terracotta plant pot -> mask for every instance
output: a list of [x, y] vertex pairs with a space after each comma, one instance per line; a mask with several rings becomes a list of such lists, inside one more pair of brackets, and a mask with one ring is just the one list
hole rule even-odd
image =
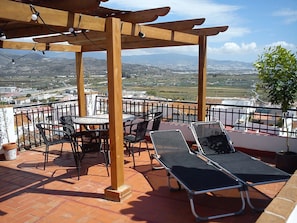
[[282, 152], [284, 151], [276, 153], [276, 167], [289, 173], [292, 174], [297, 170], [297, 153], [293, 152]]
[[5, 159], [8, 160], [12, 160], [16, 159], [17, 153], [17, 144], [15, 143], [5, 143], [7, 144], [3, 144], [2, 147], [4, 151]]

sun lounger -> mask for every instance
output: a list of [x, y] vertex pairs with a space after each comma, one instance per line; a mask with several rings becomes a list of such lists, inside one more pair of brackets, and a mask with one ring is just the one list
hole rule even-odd
[[235, 179], [243, 183], [246, 187], [246, 193], [247, 201], [251, 208], [256, 210], [260, 210], [252, 205], [250, 199], [248, 191], [248, 186], [253, 187], [257, 185], [269, 184], [270, 183], [287, 181], [291, 176], [285, 172], [267, 164], [258, 159], [257, 159], [242, 152], [235, 150], [228, 134], [220, 121], [213, 121], [211, 122], [199, 122], [191, 123], [191, 128], [198, 147], [198, 154], [203, 156], [214, 165], [231, 176]]
[[[162, 131], [151, 131], [150, 135], [155, 151], [154, 158], [168, 171], [168, 184], [171, 189], [170, 180], [172, 177], [176, 179], [179, 184], [187, 191], [192, 212], [196, 219], [197, 220], [206, 220], [235, 215], [242, 213], [245, 207], [245, 202], [244, 195], [242, 191], [242, 184], [222, 172], [190, 152], [190, 150], [180, 130], [164, 130]], [[242, 204], [239, 210], [231, 213], [227, 213], [203, 217], [198, 214], [193, 200], [195, 195], [223, 190], [238, 188]]]

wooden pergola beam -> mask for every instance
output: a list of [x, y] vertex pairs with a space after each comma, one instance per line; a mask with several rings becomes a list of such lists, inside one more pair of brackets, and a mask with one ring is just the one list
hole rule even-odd
[[20, 38], [36, 36], [43, 35], [55, 34], [61, 32], [59, 33], [69, 32], [67, 31], [69, 30], [64, 27], [51, 27], [51, 29], [50, 29], [46, 26], [42, 24], [43, 25], [29, 25], [25, 23], [21, 26], [16, 26], [13, 28], [9, 28], [14, 26], [10, 22], [9, 25], [5, 26], [4, 24], [4, 27], [6, 27], [5, 32], [6, 37], [9, 39], [16, 38]]
[[123, 35], [132, 36], [139, 36], [139, 32], [145, 34], [145, 38], [160, 40], [171, 41], [182, 42], [186, 44], [198, 45], [199, 36], [182, 32], [170, 30], [153, 27], [145, 26], [146, 25], [141, 25], [129, 23], [124, 22], [123, 24], [122, 22], [122, 28], [121, 32]]
[[[142, 43], [136, 42], [123, 42], [122, 45], [122, 50], [133, 49], [156, 48], [154, 47], [167, 47], [180, 46], [193, 45], [191, 44], [184, 44], [172, 41], [172, 42], [157, 40], [149, 40], [151, 41], [146, 41]], [[98, 42], [94, 42], [88, 45], [83, 45], [82, 47], [82, 51], [85, 52], [103, 51], [106, 50], [106, 41], [96, 41]], [[166, 42], [166, 46], [164, 46], [164, 42]]]
[[41, 43], [46, 43], [63, 42], [67, 41], [71, 43], [75, 43], [94, 42], [100, 40], [105, 40], [106, 38], [106, 33], [104, 32], [98, 32], [90, 31], [88, 32], [82, 31], [73, 35], [75, 34], [69, 34], [52, 36], [44, 37], [37, 37], [32, 39], [35, 41]]
[[[150, 40], [154, 40], [185, 43], [183, 44], [197, 45], [199, 37], [196, 35], [170, 30], [158, 28], [147, 26], [143, 26], [137, 25], [130, 23], [122, 23], [121, 27], [122, 25], [123, 42], [127, 42], [131, 41], [133, 42], [138, 40], [139, 44], [137, 45], [141, 46], [141, 43]], [[76, 36], [72, 34], [53, 36], [46, 37], [34, 38], [34, 41], [42, 43], [46, 43], [61, 42], [67, 41], [73, 44], [90, 45], [98, 41], [102, 41], [106, 39], [106, 34], [103, 32], [97, 32], [91, 31], [89, 32], [85, 32], [77, 33]], [[143, 40], [138, 36], [140, 31], [145, 34], [145, 38]], [[161, 43], [166, 46], [166, 42]]]
[[70, 45], [54, 44], [36, 43], [28, 42], [24, 42], [10, 41], [6, 40], [4, 41], [0, 41], [0, 48], [8, 49], [23, 50], [31, 50], [34, 48], [35, 50], [42, 51], [52, 51], [71, 52], [81, 52], [81, 46], [79, 45]]
[[[5, 3], [5, 7], [0, 7], [0, 19], [6, 19], [14, 21], [30, 23], [35, 24], [33, 23], [43, 24], [49, 27], [53, 26], [57, 26], [70, 28], [71, 27], [79, 29], [86, 29], [105, 32], [105, 19], [78, 13], [73, 13], [65, 11], [54, 9], [37, 6], [34, 6], [34, 8], [39, 14], [38, 21], [32, 21], [31, 16], [32, 16], [32, 12], [30, 8], [30, 5], [16, 2], [7, 0], [1, 0], [1, 5]], [[16, 14], [15, 11], [22, 12]]]

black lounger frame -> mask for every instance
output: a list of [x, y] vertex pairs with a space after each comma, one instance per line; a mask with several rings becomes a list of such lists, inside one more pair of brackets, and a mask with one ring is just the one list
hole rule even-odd
[[[165, 168], [168, 173], [168, 185], [171, 189], [170, 180], [172, 177], [176, 179], [179, 184], [187, 191], [190, 203], [191, 210], [197, 221], [204, 220], [208, 220], [241, 214], [245, 208], [245, 202], [242, 183], [235, 180], [208, 163], [201, 159], [191, 152], [180, 130], [164, 130], [160, 131], [151, 131], [150, 135], [155, 151], [154, 158]], [[239, 210], [234, 212], [203, 217], [198, 214], [195, 208], [194, 197], [196, 195], [211, 192], [226, 190], [238, 188], [241, 200], [241, 206]]]
[[207, 122], [193, 122], [190, 127], [198, 147], [197, 154], [203, 157], [219, 169], [228, 174], [245, 185], [245, 190], [247, 202], [251, 208], [257, 211], [263, 211], [263, 208], [256, 208], [252, 203], [249, 194], [248, 187], [253, 187], [256, 191], [257, 189], [253, 186], [286, 181], [290, 178], [290, 174], [269, 165], [260, 160], [239, 151], [236, 151], [230, 138], [223, 125], [220, 121], [211, 121]]

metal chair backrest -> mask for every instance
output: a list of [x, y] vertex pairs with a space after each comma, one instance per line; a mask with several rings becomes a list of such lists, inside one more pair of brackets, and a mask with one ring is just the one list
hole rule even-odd
[[70, 135], [75, 133], [76, 132], [74, 124], [72, 117], [73, 116], [61, 116], [59, 120], [60, 120], [60, 122], [63, 126], [63, 130], [67, 132]]
[[[180, 155], [184, 154], [188, 155], [189, 152], [190, 154], [190, 150], [183, 135], [181, 131], [177, 129], [173, 129], [171, 130], [165, 130], [151, 131], [150, 133], [150, 137], [154, 146], [155, 152], [158, 157], [169, 167], [176, 164], [180, 162], [184, 162], [183, 160], [178, 158], [178, 157], [183, 157]], [[166, 160], [165, 156], [173, 158], [176, 162], [174, 163], [169, 162], [171, 161]], [[176, 156], [177, 160], [175, 160], [174, 156], [175, 158]]]
[[[69, 134], [61, 129], [59, 128], [62, 127], [56, 124], [44, 123], [37, 123], [36, 126], [38, 128], [40, 135], [41, 135], [43, 140], [46, 145], [50, 145], [59, 144], [65, 142], [66, 142], [71, 139], [70, 138]], [[68, 136], [66, 140], [65, 135]]]
[[190, 150], [182, 133], [179, 129], [173, 129], [171, 130], [164, 130], [152, 131], [150, 132], [150, 136], [152, 140], [153, 145], [157, 148], [157, 154], [161, 155], [163, 153], [167, 153], [174, 152], [172, 153], [179, 152], [190, 152]]
[[161, 121], [163, 117], [163, 113], [161, 112], [156, 112], [154, 115], [152, 127], [151, 131], [155, 131], [160, 129], [159, 128], [161, 123]]
[[147, 130], [148, 124], [149, 121], [144, 121], [137, 123], [137, 124], [135, 136], [135, 140], [136, 142], [145, 139], [146, 134]]
[[194, 136], [199, 143], [198, 147], [202, 153], [206, 154], [207, 155], [213, 154], [230, 153], [235, 152], [235, 150], [230, 139], [228, 135], [225, 131], [223, 126], [222, 126], [221, 122], [217, 121], [213, 121], [211, 122], [199, 122], [191, 123], [191, 128]]

